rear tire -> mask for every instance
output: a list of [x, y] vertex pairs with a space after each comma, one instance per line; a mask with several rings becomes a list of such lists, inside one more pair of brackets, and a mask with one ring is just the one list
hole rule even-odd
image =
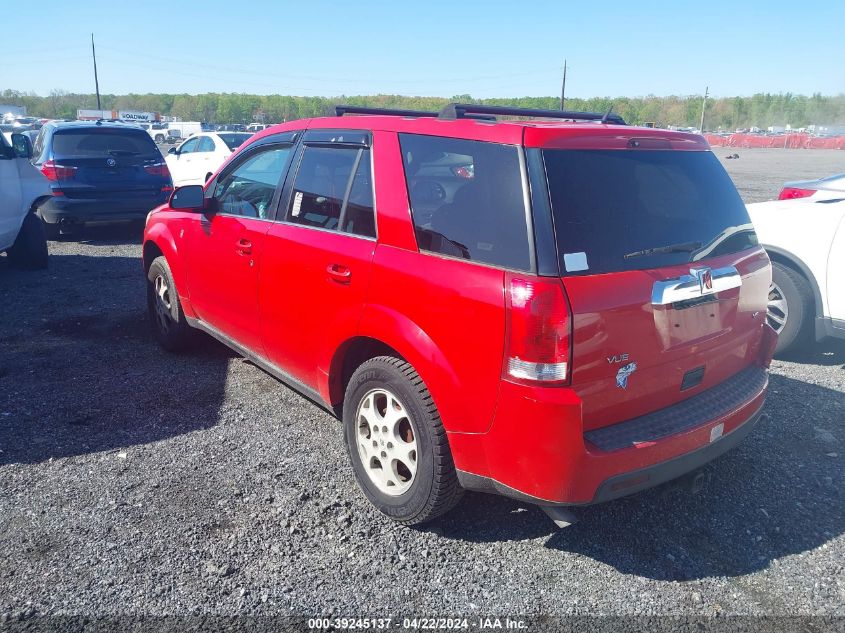
[[419, 524], [433, 519], [449, 511], [460, 499], [462, 491], [459, 485], [445, 430], [431, 395], [419, 375], [409, 363], [393, 357], [381, 356], [364, 362], [353, 374], [345, 392], [343, 412], [344, 433], [347, 449], [357, 481], [368, 500], [381, 512], [397, 522], [407, 525]]
[[775, 353], [779, 355], [805, 347], [810, 343], [813, 317], [813, 297], [812, 290], [807, 280], [796, 271], [778, 262], [772, 262], [772, 284], [770, 288], [767, 315], [767, 321], [779, 334]]
[[46, 238], [51, 241], [56, 241], [60, 239], [60, 228], [58, 223], [49, 223], [44, 217], [40, 210], [36, 211], [36, 215], [39, 219], [41, 221]]
[[189, 326], [182, 309], [178, 294], [168, 263], [163, 256], [159, 256], [153, 261], [148, 270], [147, 277], [147, 295], [148, 313], [153, 334], [160, 345], [166, 350], [172, 352], [179, 352], [188, 349], [195, 339], [195, 330]]
[[38, 270], [46, 268], [48, 264], [48, 253], [47, 242], [41, 220], [33, 213], [28, 213], [24, 219], [17, 237], [13, 245], [7, 252], [10, 264], [15, 267], [30, 270]]

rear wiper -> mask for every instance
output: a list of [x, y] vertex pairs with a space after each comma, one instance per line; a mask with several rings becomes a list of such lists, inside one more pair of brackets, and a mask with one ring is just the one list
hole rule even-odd
[[691, 252], [700, 249], [703, 244], [699, 241], [692, 241], [645, 249], [629, 253], [624, 255], [624, 259], [626, 259], [657, 254], [683, 252]]

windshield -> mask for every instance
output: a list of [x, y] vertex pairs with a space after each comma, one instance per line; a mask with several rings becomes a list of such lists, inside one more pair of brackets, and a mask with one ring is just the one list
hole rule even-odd
[[54, 157], [80, 157], [114, 155], [153, 155], [159, 153], [151, 137], [143, 131], [123, 130], [104, 128], [97, 129], [91, 128], [60, 130], [53, 136], [52, 147]]
[[544, 150], [544, 157], [553, 209], [561, 272], [591, 274], [662, 267], [696, 261], [702, 258], [741, 251], [758, 243], [746, 210], [732, 182], [712, 152], [647, 150]]
[[219, 134], [219, 136], [230, 150], [233, 151], [242, 145], [247, 139], [251, 138], [251, 135], [242, 133], [227, 133], [223, 134]]

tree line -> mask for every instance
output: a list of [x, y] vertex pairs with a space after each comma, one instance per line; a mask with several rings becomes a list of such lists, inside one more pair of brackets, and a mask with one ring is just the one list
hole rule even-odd
[[[153, 111], [187, 120], [196, 120], [211, 123], [247, 123], [257, 120], [276, 122], [331, 114], [335, 104], [345, 103], [365, 106], [439, 111], [448, 102], [508, 105], [528, 108], [559, 109], [559, 97], [534, 97], [475, 99], [468, 95], [457, 95], [451, 98], [388, 95], [327, 97], [307, 97], [280, 95], [258, 95], [227, 93], [201, 94], [151, 94], [101, 95], [102, 109]], [[767, 93], [744, 97], [726, 97], [707, 100], [705, 130], [721, 130], [789, 124], [794, 128], [810, 125], [845, 125], [845, 94], [830, 96], [815, 94], [811, 96]], [[566, 109], [604, 112], [611, 108], [631, 124], [651, 122], [662, 128], [669, 125], [699, 127], [703, 99], [701, 95], [659, 97], [650, 95], [645, 97], [627, 97], [573, 98], [565, 100]], [[77, 109], [96, 109], [96, 95], [56, 91], [43, 96], [7, 89], [0, 92], [0, 104], [26, 106], [28, 115], [47, 118], [74, 119]]]

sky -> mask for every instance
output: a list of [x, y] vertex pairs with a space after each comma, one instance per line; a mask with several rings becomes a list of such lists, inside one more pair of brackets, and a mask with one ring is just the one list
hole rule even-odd
[[240, 1], [147, 0], [133, 1], [42, 2], [43, 16], [22, 22], [33, 37], [8, 37], [0, 61], [0, 87], [46, 95], [52, 90], [94, 92], [90, 39], [94, 33], [102, 94], [227, 92], [316, 96], [391, 94], [449, 97], [466, 93], [476, 98], [559, 95], [563, 60], [567, 59], [567, 97], [703, 94], [706, 85], [713, 96], [750, 95], [759, 92], [845, 94], [845, 2], [838, 0], [783, 1], [779, 0], [640, 1], [546, 2], [450, 0], [402, 1], [244, 0]]

